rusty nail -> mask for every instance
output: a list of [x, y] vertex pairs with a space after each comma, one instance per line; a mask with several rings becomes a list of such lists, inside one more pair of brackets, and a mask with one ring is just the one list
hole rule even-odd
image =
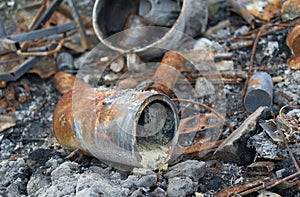
[[273, 84], [271, 76], [267, 73], [263, 72], [257, 72], [251, 77], [249, 81], [247, 91], [244, 100], [244, 105], [247, 111], [251, 113], [255, 111], [258, 107], [262, 106], [266, 106], [270, 107], [272, 106], [273, 94]]

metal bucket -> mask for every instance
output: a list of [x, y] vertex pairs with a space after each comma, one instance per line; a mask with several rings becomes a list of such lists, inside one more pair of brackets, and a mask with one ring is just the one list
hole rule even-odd
[[[155, 48], [173, 50], [177, 50], [183, 42], [184, 34], [192, 37], [204, 33], [207, 22], [208, 12], [205, 3], [201, 0], [185, 0], [181, 1], [167, 0], [161, 2], [150, 0], [132, 0], [128, 1], [124, 0], [96, 0], [93, 11], [93, 24], [95, 32], [99, 39], [104, 45], [113, 50], [121, 53], [125, 53], [129, 51], [133, 51], [139, 54], [140, 56], [149, 58], [161, 55], [161, 51], [155, 50]], [[176, 2], [180, 2], [181, 4], [179, 8], [177, 17], [172, 25], [167, 28], [160, 26], [147, 26], [124, 30], [127, 17], [132, 14], [142, 14], [149, 19], [156, 20], [153, 22], [159, 25], [162, 23], [158, 16], [156, 17], [153, 9], [158, 9], [163, 18], [164, 10], [160, 10], [153, 2], [162, 3], [170, 2], [172, 5]], [[138, 44], [133, 44], [124, 41], [128, 36], [143, 42], [137, 42]], [[171, 12], [177, 9], [176, 6], [170, 6]], [[148, 12], [145, 4], [150, 4]], [[137, 37], [136, 34], [140, 34]]]

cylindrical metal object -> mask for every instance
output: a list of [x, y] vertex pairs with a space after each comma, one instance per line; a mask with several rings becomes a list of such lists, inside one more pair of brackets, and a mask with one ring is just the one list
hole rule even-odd
[[[138, 0], [122, 1], [124, 0], [96, 0], [93, 11], [93, 24], [95, 32], [100, 41], [106, 46], [111, 49], [122, 53], [134, 50], [140, 56], [149, 58], [152, 57], [158, 57], [161, 53], [161, 49], [178, 49], [183, 39], [184, 34], [191, 36], [195, 36], [204, 32], [207, 23], [208, 13], [206, 5], [203, 0], [183, 0], [179, 6], [181, 9], [176, 15], [178, 16], [169, 29], [161, 26], [149, 27], [142, 28], [146, 32], [142, 40], [142, 44], [135, 46], [123, 46], [120, 42], [120, 37], [125, 36], [123, 31], [126, 20], [130, 14], [138, 14], [139, 12], [147, 17], [147, 13], [153, 13], [153, 11], [159, 11], [161, 15], [164, 10], [159, 10], [160, 5], [154, 6], [150, 5], [149, 10], [145, 9], [145, 4]], [[149, 1], [150, 4], [160, 4], [160, 1]], [[163, 8], [172, 10], [173, 8], [169, 6], [168, 8]], [[141, 34], [137, 39], [141, 40]], [[158, 21], [149, 21], [154, 23]], [[143, 11], [140, 10], [147, 10]]]
[[115, 167], [120, 168], [127, 169], [131, 167], [143, 167], [152, 169], [156, 169], [166, 164], [170, 158], [174, 147], [177, 143], [178, 137], [178, 118], [176, 109], [173, 102], [165, 95], [152, 91], [119, 90], [111, 89], [102, 89], [96, 90], [88, 87], [82, 84], [81, 88], [76, 88], [64, 95], [55, 108], [53, 120], [53, 131], [58, 142], [65, 147], [71, 150], [78, 149], [103, 161], [106, 161]]
[[177, 78], [181, 71], [181, 69], [185, 61], [185, 59], [179, 54], [177, 52], [169, 51], [170, 52], [166, 52], [155, 73], [152, 79], [153, 79], [154, 84], [148, 89], [153, 89], [157, 91], [162, 92], [167, 95], [172, 96], [173, 93], [172, 90], [174, 88], [174, 84], [176, 83]]
[[248, 85], [247, 91], [245, 95], [244, 101], [244, 105], [247, 111], [251, 113], [261, 106], [266, 106], [271, 107], [273, 102], [273, 84], [271, 76], [268, 73], [264, 72], [256, 72], [250, 79]]
[[73, 88], [76, 77], [75, 76], [65, 72], [59, 71], [61, 72], [56, 73], [54, 77], [53, 78], [53, 84], [56, 89], [62, 94], [64, 94], [71, 90]]
[[66, 52], [62, 52], [58, 54], [56, 59], [57, 65], [58, 70], [63, 71], [70, 71], [74, 70], [73, 61], [74, 60], [72, 55], [70, 53]]

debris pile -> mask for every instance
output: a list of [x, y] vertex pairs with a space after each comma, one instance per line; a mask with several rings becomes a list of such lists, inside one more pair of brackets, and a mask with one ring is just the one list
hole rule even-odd
[[136, 0], [128, 1], [88, 0], [84, 1], [70, 0], [53, 0], [29, 1], [16, 0], [0, 2], [0, 178], [0, 196], [197, 196], [295, 196], [300, 194], [300, 171], [299, 162], [300, 120], [299, 21], [300, 9], [297, 1], [227, 0], [216, 1], [188, 0]]

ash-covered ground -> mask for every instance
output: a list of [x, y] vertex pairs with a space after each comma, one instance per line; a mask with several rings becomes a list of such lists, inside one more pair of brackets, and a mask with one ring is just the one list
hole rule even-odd
[[[234, 162], [230, 163], [222, 160], [210, 154], [204, 157], [190, 156], [183, 157], [173, 162], [167, 169], [158, 171], [136, 168], [132, 171], [128, 172], [118, 170], [92, 157], [82, 155], [80, 152], [74, 152], [71, 156], [69, 151], [62, 148], [55, 139], [52, 130], [52, 119], [55, 106], [62, 96], [54, 87], [52, 83], [52, 77], [42, 79], [36, 75], [27, 73], [19, 79], [29, 86], [32, 99], [16, 107], [14, 115], [17, 125], [0, 133], [0, 196], [92, 196], [211, 196], [233, 185], [242, 185], [248, 180], [260, 177], [256, 175], [249, 175], [246, 170], [251, 161], [241, 164]], [[273, 77], [281, 77], [282, 79], [274, 83], [274, 104], [271, 110], [277, 115], [282, 106], [289, 104], [300, 105], [300, 99], [299, 95], [300, 71], [292, 70], [285, 64], [292, 54], [286, 44], [286, 38], [291, 28], [285, 28], [279, 31], [270, 32], [260, 38], [254, 60], [254, 65], [266, 71]], [[231, 7], [226, 3], [221, 1], [218, 12], [214, 16], [209, 18], [208, 28], [227, 18], [231, 21], [230, 25], [217, 31], [206, 38], [211, 41], [219, 44], [223, 50], [230, 51], [230, 44], [228, 40], [235, 34], [243, 34], [250, 26], [239, 16], [233, 13]], [[224, 84], [224, 90], [226, 94], [226, 118], [228, 122], [234, 129], [238, 128], [249, 115], [245, 110], [243, 106], [242, 94], [244, 82], [236, 84]], [[8, 1], [0, 1], [0, 17], [4, 21], [8, 34], [13, 33], [18, 25], [17, 14], [19, 9], [34, 1], [24, 1], [20, 0]], [[232, 50], [235, 70], [242, 71], [248, 71], [252, 46]], [[284, 169], [282, 178], [296, 172], [293, 162], [288, 153], [283, 153], [283, 159], [275, 160], [276, 168], [268, 176], [274, 178], [277, 171]], [[77, 1], [80, 12], [87, 16], [91, 16], [94, 1], [90, 0]], [[297, 185], [284, 190], [276, 187], [269, 190], [285, 196], [294, 196], [299, 195], [299, 189]], [[290, 147], [295, 157], [299, 160], [300, 154], [298, 142], [292, 142]], [[220, 139], [225, 139], [231, 134], [225, 125]], [[252, 136], [262, 132], [262, 128], [258, 127], [253, 132]], [[261, 119], [271, 119], [270, 113], [266, 112]], [[279, 151], [286, 152], [285, 146], [278, 146]], [[5, 95], [6, 89], [0, 89], [1, 96]], [[257, 191], [247, 196], [258, 196]], [[5, 113], [5, 109], [0, 109], [1, 114]], [[255, 147], [250, 154], [255, 154]], [[257, 160], [265, 160], [261, 158]]]

